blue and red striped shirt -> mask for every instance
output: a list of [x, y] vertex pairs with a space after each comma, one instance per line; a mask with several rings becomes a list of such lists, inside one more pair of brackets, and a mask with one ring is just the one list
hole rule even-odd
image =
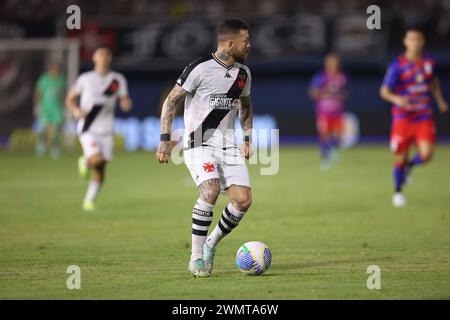
[[310, 88], [320, 89], [320, 95], [316, 101], [316, 112], [318, 116], [331, 116], [333, 115], [340, 116], [344, 109], [344, 96], [346, 92], [347, 84], [347, 76], [342, 72], [333, 74], [322, 71], [316, 74], [315, 74], [311, 81]]
[[392, 116], [394, 121], [401, 119], [405, 119], [416, 122], [432, 118], [432, 105], [431, 94], [429, 86], [435, 74], [435, 61], [433, 57], [426, 55], [416, 61], [408, 60], [403, 54], [391, 63], [384, 77], [383, 84], [390, 88], [396, 94], [405, 97], [409, 100], [409, 104], [406, 109], [400, 107], [396, 105], [392, 105]]

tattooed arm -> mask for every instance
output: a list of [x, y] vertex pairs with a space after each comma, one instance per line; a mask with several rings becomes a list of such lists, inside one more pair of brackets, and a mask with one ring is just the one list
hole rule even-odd
[[242, 147], [242, 152], [246, 159], [249, 159], [251, 152], [250, 145], [251, 147], [251, 138], [253, 123], [253, 107], [252, 102], [250, 94], [249, 96], [241, 97], [240, 102], [239, 116], [242, 129], [244, 132], [244, 143]]
[[157, 149], [156, 156], [157, 160], [161, 163], [168, 163], [168, 160], [170, 157], [172, 146], [170, 139], [171, 128], [173, 119], [174, 118], [177, 106], [182, 102], [189, 93], [180, 86], [176, 84], [171, 91], [165, 100], [162, 107], [161, 117], [160, 130], [161, 135], [166, 137], [161, 140]]

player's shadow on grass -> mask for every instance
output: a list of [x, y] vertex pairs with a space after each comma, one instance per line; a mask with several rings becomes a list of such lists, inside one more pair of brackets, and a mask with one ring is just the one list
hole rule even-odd
[[[374, 263], [374, 261], [379, 262], [393, 259], [389, 256], [382, 257], [370, 257], [359, 259], [333, 259], [322, 261], [293, 262], [289, 263], [280, 263], [272, 264], [268, 271], [263, 274], [256, 277], [276, 277], [281, 276], [285, 277], [287, 273], [291, 275], [295, 274], [302, 275], [313, 275], [322, 274], [323, 272], [317, 270], [313, 271], [311, 270], [314, 268], [332, 266], [337, 268], [341, 265], [354, 264], [364, 264], [364, 268]], [[243, 274], [237, 270], [228, 270], [213, 271], [213, 277], [231, 276], [254, 277], [254, 275]]]
[[291, 274], [296, 273], [291, 271], [297, 270], [299, 274], [303, 275], [312, 274], [317, 274], [317, 272], [309, 272], [312, 268], [332, 266], [338, 268], [339, 268], [339, 265], [358, 264], [362, 264], [366, 267], [374, 263], [374, 261], [379, 262], [393, 259], [391, 258], [393, 257], [386, 256], [382, 257], [373, 257], [361, 259], [336, 259], [321, 261], [314, 262], [314, 261], [305, 262], [287, 263], [282, 263], [274, 265], [271, 271], [266, 275], [281, 276], [285, 276], [287, 271]]

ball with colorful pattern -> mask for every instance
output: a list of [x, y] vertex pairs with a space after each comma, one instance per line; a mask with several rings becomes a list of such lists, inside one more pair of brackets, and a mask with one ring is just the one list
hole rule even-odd
[[246, 274], [255, 275], [260, 275], [264, 273], [269, 268], [271, 263], [272, 257], [271, 251], [267, 245], [260, 241], [251, 241], [242, 245], [237, 252], [236, 257], [236, 264], [240, 271]]

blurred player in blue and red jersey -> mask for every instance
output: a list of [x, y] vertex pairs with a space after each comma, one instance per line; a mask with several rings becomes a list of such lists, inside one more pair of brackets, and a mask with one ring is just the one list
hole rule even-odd
[[332, 160], [336, 160], [338, 155], [337, 151], [339, 144], [343, 126], [343, 114], [345, 101], [348, 95], [347, 86], [347, 78], [341, 70], [341, 64], [339, 56], [335, 54], [329, 54], [325, 57], [324, 70], [314, 75], [310, 85], [309, 92], [310, 96], [316, 101], [316, 125], [319, 136], [322, 161], [321, 164], [322, 169], [329, 169]]
[[[381, 97], [392, 104], [392, 124], [390, 142], [392, 152], [396, 155], [394, 170], [393, 174], [395, 190], [393, 197], [393, 206], [398, 207], [406, 206], [406, 200], [402, 192], [403, 185], [408, 181], [411, 170], [414, 166], [423, 164], [431, 160], [435, 147], [436, 135], [432, 112], [432, 102], [431, 95], [435, 97], [439, 110], [443, 113], [447, 112], [448, 106], [443, 97], [439, 81], [436, 75], [435, 60], [423, 52], [425, 41], [424, 33], [419, 29], [411, 28], [406, 31], [403, 41], [406, 51], [391, 63], [384, 78], [380, 91]], [[419, 151], [412, 159], [408, 159], [408, 152], [414, 141]]]

